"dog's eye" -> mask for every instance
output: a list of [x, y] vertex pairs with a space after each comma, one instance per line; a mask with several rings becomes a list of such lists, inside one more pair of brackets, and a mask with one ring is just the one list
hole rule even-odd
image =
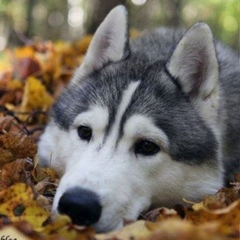
[[135, 153], [136, 154], [141, 154], [147, 156], [153, 155], [159, 152], [160, 151], [160, 147], [151, 141], [147, 140], [141, 140], [135, 144], [135, 149], [134, 147]]
[[86, 126], [81, 126], [76, 130], [78, 130], [78, 134], [81, 139], [86, 141], [90, 141], [90, 140], [92, 136], [92, 129]]

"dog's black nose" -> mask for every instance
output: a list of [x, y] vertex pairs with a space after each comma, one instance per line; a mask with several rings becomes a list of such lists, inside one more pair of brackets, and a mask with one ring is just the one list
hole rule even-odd
[[79, 225], [83, 225], [87, 226], [96, 223], [99, 219], [101, 215], [101, 211], [102, 209], [99, 198], [94, 192], [87, 190], [79, 188], [73, 188], [64, 193], [61, 197], [59, 201], [58, 208], [59, 213], [68, 215], [72, 220], [73, 223]]

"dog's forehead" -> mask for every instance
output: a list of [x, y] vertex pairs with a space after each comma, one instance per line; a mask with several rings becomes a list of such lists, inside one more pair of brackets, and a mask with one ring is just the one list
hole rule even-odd
[[[155, 90], [158, 89], [160, 95], [165, 91], [169, 91], [171, 82], [164, 73], [161, 73], [161, 69], [155, 69], [155, 74], [150, 74], [151, 70], [146, 69], [143, 65], [143, 62], [139, 63], [137, 68], [133, 66], [129, 63], [133, 61], [127, 61], [126, 63], [112, 64], [101, 70], [94, 73], [84, 81], [78, 85], [73, 85], [66, 89], [53, 107], [52, 114], [54, 120], [62, 129], [68, 129], [73, 122], [76, 116], [84, 111], [88, 111], [91, 106], [98, 105], [109, 108], [110, 121], [112, 121], [114, 117], [125, 92], [131, 84], [137, 81], [141, 82], [135, 92], [139, 92], [148, 102], [153, 99], [154, 96], [150, 97]], [[137, 104], [135, 109], [137, 112], [137, 108], [139, 104]], [[157, 74], [158, 70], [160, 73]]]

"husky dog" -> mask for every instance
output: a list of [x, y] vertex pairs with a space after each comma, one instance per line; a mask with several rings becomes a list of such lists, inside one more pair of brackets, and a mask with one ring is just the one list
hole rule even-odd
[[193, 201], [200, 201], [205, 194], [214, 194], [224, 184], [224, 179], [231, 180], [230, 172], [239, 169], [240, 153], [240, 81], [239, 58], [233, 51], [219, 43], [214, 44], [210, 28], [204, 23], [197, 23], [187, 31], [162, 28], [143, 34], [139, 39], [129, 40], [127, 10], [122, 6], [118, 6], [109, 13], [96, 32], [90, 45], [84, 61], [74, 76], [70, 84], [53, 107], [51, 119], [39, 143], [40, 164], [55, 168], [62, 177], [53, 202], [53, 216], [59, 213], [69, 215], [74, 223], [80, 225], [92, 225], [100, 232], [121, 228], [125, 219], [134, 220], [143, 212], [158, 206], [170, 207], [182, 202], [183, 198]]

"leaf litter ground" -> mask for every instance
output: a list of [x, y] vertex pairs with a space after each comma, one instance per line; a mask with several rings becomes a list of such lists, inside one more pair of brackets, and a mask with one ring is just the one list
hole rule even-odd
[[[188, 203], [176, 206], [172, 209], [161, 207], [145, 214], [140, 220], [126, 224], [123, 229], [105, 234], [97, 234], [93, 228], [75, 226], [67, 216], [59, 216], [55, 220], [51, 219], [51, 208], [55, 192], [58, 185], [59, 179], [54, 170], [50, 168], [43, 168], [38, 164], [37, 149], [36, 144], [48, 119], [48, 112], [55, 100], [69, 81], [76, 67], [80, 65], [92, 37], [87, 36], [80, 41], [72, 43], [60, 42], [56, 43], [46, 42], [35, 42], [20, 48], [8, 49], [5, 53], [5, 61], [0, 63], [0, 237], [11, 239], [84, 239], [143, 239], [186, 240], [190, 239], [201, 240], [240, 239], [240, 174], [236, 176], [236, 182], [231, 187], [220, 189], [215, 195], [207, 196], [199, 203]], [[133, 35], [137, 36], [136, 31]]]

